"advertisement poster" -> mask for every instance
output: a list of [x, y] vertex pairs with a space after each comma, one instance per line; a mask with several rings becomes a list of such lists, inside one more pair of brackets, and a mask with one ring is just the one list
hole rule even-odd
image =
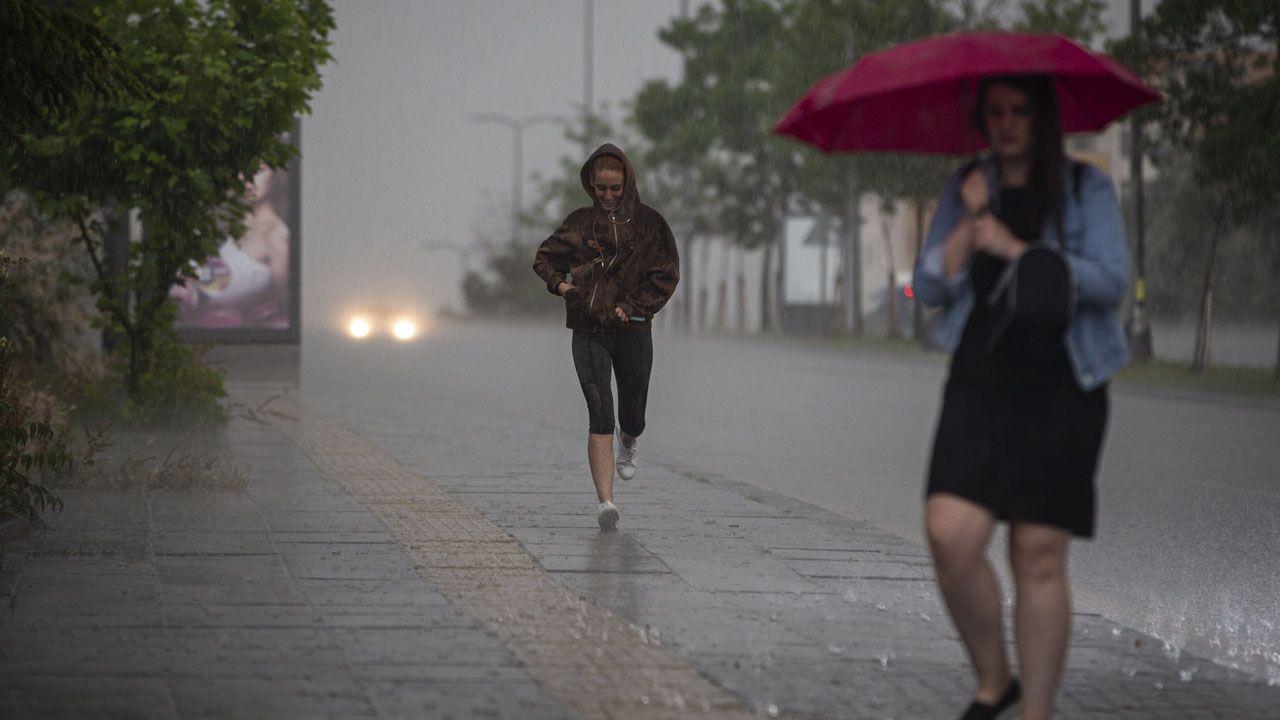
[[226, 237], [215, 253], [196, 268], [196, 276], [174, 287], [169, 294], [179, 307], [176, 326], [181, 336], [190, 341], [297, 343], [299, 338], [300, 258], [299, 162], [297, 158], [287, 167], [276, 171], [264, 166], [246, 183], [249, 211], [244, 220], [244, 232], [240, 238]]

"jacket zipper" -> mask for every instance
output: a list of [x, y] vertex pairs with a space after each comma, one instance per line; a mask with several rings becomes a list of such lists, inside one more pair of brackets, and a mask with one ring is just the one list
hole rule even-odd
[[[606, 274], [618, 257], [618, 251], [619, 243], [616, 224], [611, 222], [615, 241], [615, 253], [607, 266], [602, 273], [602, 277]], [[598, 278], [596, 282], [593, 286], [593, 292], [589, 302], [589, 312], [594, 310], [594, 300], [598, 290], [598, 286], [601, 278]]]

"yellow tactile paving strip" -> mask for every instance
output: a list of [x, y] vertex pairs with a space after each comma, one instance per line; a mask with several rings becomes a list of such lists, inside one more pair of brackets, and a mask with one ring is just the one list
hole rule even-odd
[[349, 492], [384, 521], [421, 575], [453, 602], [490, 629], [519, 658], [530, 677], [581, 718], [654, 719], [684, 717], [735, 718], [758, 717], [731, 694], [713, 684], [684, 659], [645, 640], [637, 629], [607, 610], [591, 605], [553, 580], [513, 537], [420, 475], [409, 470], [372, 442], [286, 399], [272, 404], [279, 411], [266, 417], [287, 432], [320, 469], [342, 483]]

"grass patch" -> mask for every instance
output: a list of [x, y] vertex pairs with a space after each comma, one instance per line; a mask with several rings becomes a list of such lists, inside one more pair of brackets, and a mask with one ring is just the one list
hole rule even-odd
[[923, 348], [915, 339], [867, 335], [859, 337], [839, 335], [825, 336], [787, 336], [769, 333], [759, 333], [740, 337], [746, 341], [775, 346], [844, 351], [891, 356], [895, 357], [914, 356], [924, 360], [946, 361], [947, 356], [939, 352]]
[[55, 488], [122, 491], [141, 490], [159, 490], [201, 492], [245, 492], [249, 478], [242, 469], [224, 458], [226, 449], [217, 433], [201, 432], [144, 432], [128, 429], [116, 429], [103, 426], [95, 429], [84, 428], [74, 444], [74, 459], [71, 468], [50, 478], [50, 486]]
[[1193, 372], [1188, 363], [1162, 360], [1153, 360], [1141, 363], [1132, 363], [1117, 374], [1116, 381], [1124, 385], [1180, 390], [1234, 396], [1280, 398], [1280, 383], [1275, 380], [1272, 368], [1264, 368], [1229, 366], [1211, 366], [1202, 373]]
[[[1280, 383], [1275, 380], [1272, 368], [1233, 366], [1211, 366], [1202, 373], [1193, 372], [1188, 362], [1153, 360], [1142, 363], [1132, 362], [1117, 374], [1114, 381], [1120, 386], [1173, 390], [1226, 396], [1280, 399]], [[841, 351], [895, 357], [909, 357], [927, 362], [947, 362], [950, 356], [937, 351], [923, 348], [913, 339], [878, 336], [851, 337], [845, 336], [793, 337], [771, 334], [755, 334], [741, 337], [745, 341], [774, 346]]]

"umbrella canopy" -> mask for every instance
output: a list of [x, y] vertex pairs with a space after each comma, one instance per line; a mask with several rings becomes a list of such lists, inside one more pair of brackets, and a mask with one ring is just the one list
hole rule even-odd
[[935, 36], [866, 55], [851, 68], [831, 74], [816, 83], [776, 126], [775, 132], [813, 144], [825, 152], [891, 151], [939, 154], [969, 154], [986, 145], [970, 120], [979, 81], [988, 76], [1042, 74], [1054, 78], [1064, 132], [1095, 132], [1136, 107], [1159, 100], [1162, 96], [1112, 58], [1095, 53], [1058, 34], [975, 32]]

